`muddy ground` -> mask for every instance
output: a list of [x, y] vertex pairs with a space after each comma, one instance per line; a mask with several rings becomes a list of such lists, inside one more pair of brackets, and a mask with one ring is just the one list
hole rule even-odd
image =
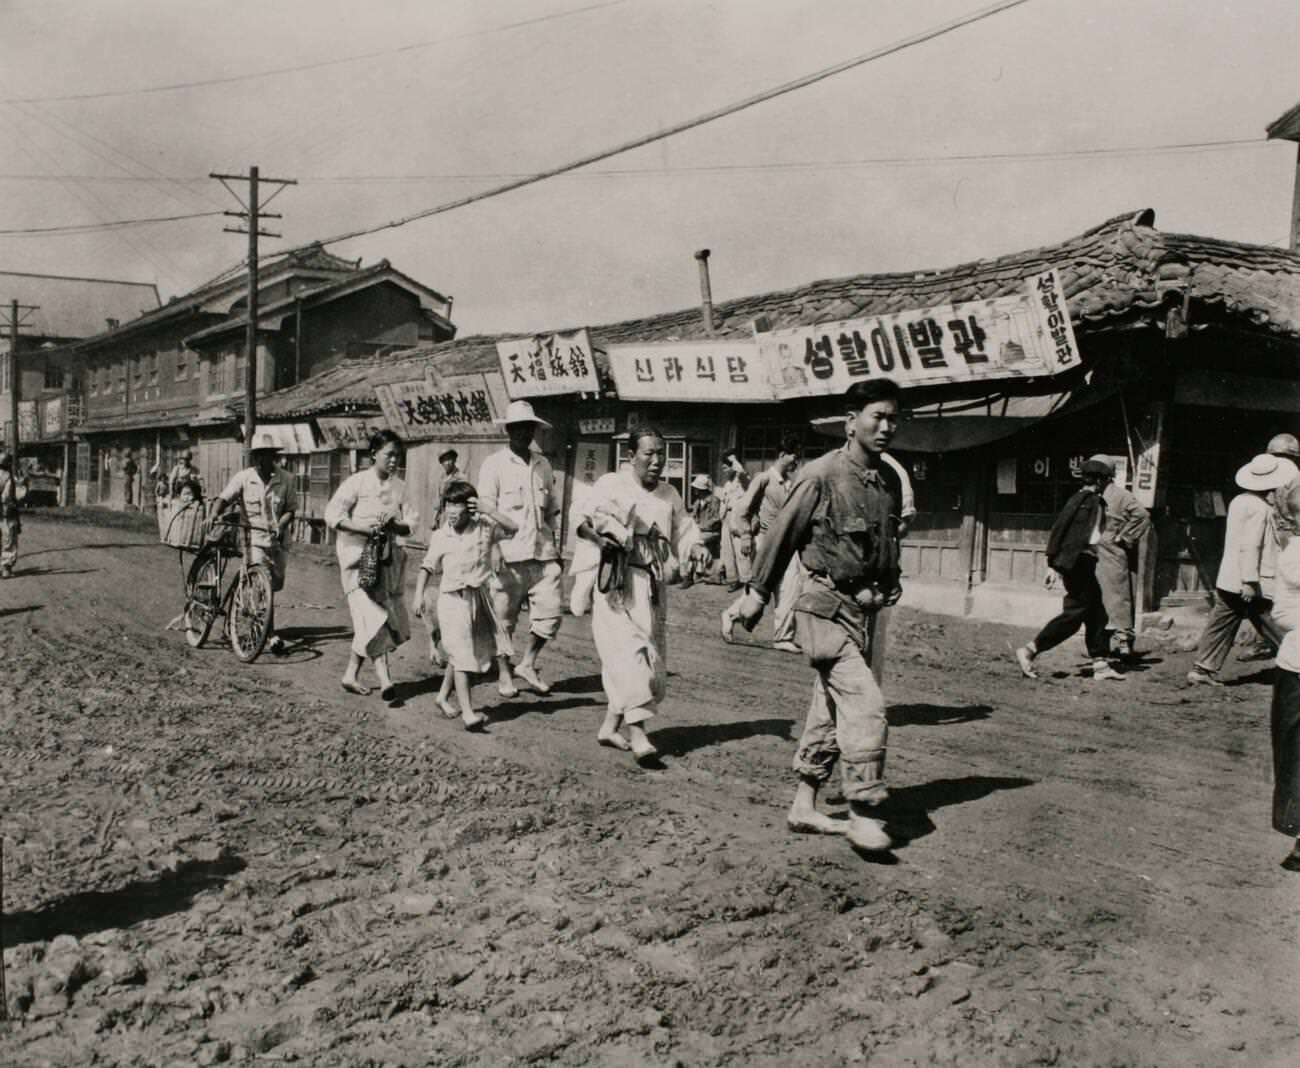
[[299, 551], [278, 614], [294, 652], [243, 667], [219, 644], [196, 652], [162, 626], [179, 608], [177, 558], [128, 521], [110, 527], [29, 519], [19, 577], [0, 585], [0, 738], [4, 848], [4, 938], [10, 1024], [0, 1035], [0, 1064], [134, 1066], [293, 1061], [320, 1066], [543, 1063], [566, 1065], [1292, 1065], [1300, 1063], [1300, 880], [1277, 867], [1288, 843], [1269, 829], [1268, 664], [1229, 662], [1229, 686], [1214, 692], [1185, 684], [1191, 653], [1157, 642], [1126, 684], [1095, 684], [1081, 674], [1081, 644], [1045, 655], [1042, 681], [1020, 680], [1008, 650], [1030, 630], [896, 611], [889, 679], [893, 813], [913, 836], [891, 864], [863, 862], [840, 841], [785, 832], [793, 741], [808, 699], [809, 670], [799, 658], [751, 645], [726, 647], [715, 632], [725, 593], [711, 586], [673, 592], [671, 692], [651, 735], [664, 754], [662, 770], [646, 771], [594, 742], [602, 698], [588, 621], [569, 618], [543, 661], [555, 693], [503, 702], [489, 684], [476, 690], [493, 722], [483, 737], [435, 716], [422, 637], [395, 658], [403, 698], [391, 707], [339, 691], [350, 634], [330, 556]]

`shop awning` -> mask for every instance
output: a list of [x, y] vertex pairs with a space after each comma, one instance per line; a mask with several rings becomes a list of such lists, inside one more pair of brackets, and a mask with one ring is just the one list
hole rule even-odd
[[[1118, 383], [1098, 385], [1082, 382], [1069, 389], [1029, 394], [994, 391], [975, 397], [933, 402], [909, 408], [906, 419], [898, 431], [891, 448], [907, 452], [945, 452], [980, 446], [1011, 436], [1046, 419], [1077, 411], [1099, 402], [1117, 391]], [[814, 428], [830, 437], [840, 438], [843, 434], [844, 416], [836, 415], [811, 420]]]

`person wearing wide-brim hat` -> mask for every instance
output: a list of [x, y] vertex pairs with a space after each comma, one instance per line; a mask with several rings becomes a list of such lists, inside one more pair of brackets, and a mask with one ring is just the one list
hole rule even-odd
[[[563, 613], [560, 564], [556, 533], [561, 503], [555, 491], [554, 473], [547, 458], [532, 449], [537, 429], [551, 424], [537, 416], [530, 401], [511, 401], [503, 418], [494, 421], [504, 427], [510, 444], [487, 458], [480, 468], [477, 485], [479, 502], [509, 518], [517, 529], [513, 535], [499, 542], [502, 563], [493, 590], [494, 608], [503, 628], [498, 652], [499, 692], [507, 698], [517, 695], [514, 674], [542, 695], [550, 692], [550, 686], [541, 679], [535, 661], [545, 645], [557, 635]], [[529, 640], [512, 674], [513, 633], [525, 600], [529, 608]]]
[[1265, 450], [1270, 455], [1286, 457], [1300, 464], [1300, 439], [1290, 433], [1279, 433], [1271, 438]]
[[[272, 434], [264, 432], [256, 435], [249, 448], [252, 465], [236, 473], [213, 502], [213, 520], [220, 516], [233, 502], [240, 501], [244, 517], [250, 527], [251, 564], [264, 563], [269, 567], [275, 593], [283, 589], [287, 568], [287, 545], [298, 502], [293, 480], [276, 462], [281, 450]], [[267, 647], [270, 652], [280, 655], [287, 651], [287, 644], [274, 632], [273, 618]]]
[[1065, 593], [1061, 612], [1046, 623], [1033, 640], [1014, 651], [1023, 676], [1038, 678], [1033, 662], [1040, 654], [1064, 642], [1083, 627], [1087, 652], [1092, 660], [1092, 677], [1096, 680], [1122, 681], [1126, 678], [1111, 665], [1106, 610], [1097, 576], [1098, 560], [1097, 548], [1105, 522], [1105, 504], [1101, 494], [1104, 484], [1113, 474], [1113, 467], [1106, 462], [1090, 458], [1081, 467], [1082, 488], [1069, 498], [1053, 523], [1046, 549], [1047, 563], [1060, 577]]
[[1104, 466], [1108, 473], [1100, 487], [1106, 513], [1100, 539], [1095, 547], [1098, 561], [1097, 577], [1107, 615], [1107, 628], [1112, 649], [1127, 660], [1135, 657], [1135, 608], [1134, 589], [1139, 543], [1151, 525], [1149, 514], [1130, 490], [1115, 481], [1115, 466], [1109, 455], [1099, 454], [1089, 459]]
[[1272, 493], [1300, 475], [1300, 470], [1289, 458], [1262, 453], [1236, 471], [1235, 483], [1244, 491], [1234, 496], [1228, 507], [1222, 558], [1215, 582], [1215, 601], [1199, 640], [1197, 657], [1187, 677], [1191, 683], [1221, 685], [1218, 675], [1230, 651], [1243, 620], [1249, 619], [1261, 637], [1275, 648], [1280, 644], [1284, 632], [1271, 615], [1271, 597], [1277, 550], [1272, 514]]

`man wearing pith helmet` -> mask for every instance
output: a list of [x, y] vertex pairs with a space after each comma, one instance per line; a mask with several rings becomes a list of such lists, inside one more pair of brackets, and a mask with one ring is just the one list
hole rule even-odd
[[[529, 606], [529, 642], [513, 671], [540, 694], [550, 693], [550, 686], [541, 679], [535, 661], [547, 642], [557, 636], [563, 612], [560, 565], [556, 531], [560, 506], [549, 461], [532, 447], [537, 428], [551, 425], [537, 416], [528, 400], [510, 402], [505, 417], [497, 422], [504, 426], [510, 444], [487, 458], [480, 468], [477, 486], [480, 504], [502, 513], [515, 523], [516, 533], [499, 542], [502, 564], [494, 588], [494, 607], [507, 635], [512, 635], [525, 599]], [[498, 650], [499, 692], [508, 698], [517, 694], [511, 671], [511, 645], [507, 642]]]

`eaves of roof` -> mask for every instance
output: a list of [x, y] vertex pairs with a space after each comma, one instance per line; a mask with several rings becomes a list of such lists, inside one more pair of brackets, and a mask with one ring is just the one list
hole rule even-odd
[[[998, 297], [1021, 292], [1026, 278], [1055, 268], [1059, 274], [1075, 329], [1085, 333], [1162, 320], [1170, 302], [1187, 296], [1207, 316], [1218, 315], [1257, 332], [1290, 340], [1300, 340], [1300, 256], [1280, 249], [1191, 235], [1161, 233], [1155, 229], [1152, 209], [1119, 215], [1061, 243], [938, 270], [852, 276], [820, 280], [799, 287], [716, 303], [712, 336], [705, 331], [698, 308], [590, 327], [593, 344], [752, 336], [757, 321], [770, 329], [872, 316]], [[497, 368], [496, 341], [509, 335], [477, 335], [380, 356], [353, 358], [326, 374], [268, 396], [259, 404], [263, 413], [301, 416], [325, 411], [374, 406], [374, 385], [419, 377], [430, 362], [445, 374]]]

